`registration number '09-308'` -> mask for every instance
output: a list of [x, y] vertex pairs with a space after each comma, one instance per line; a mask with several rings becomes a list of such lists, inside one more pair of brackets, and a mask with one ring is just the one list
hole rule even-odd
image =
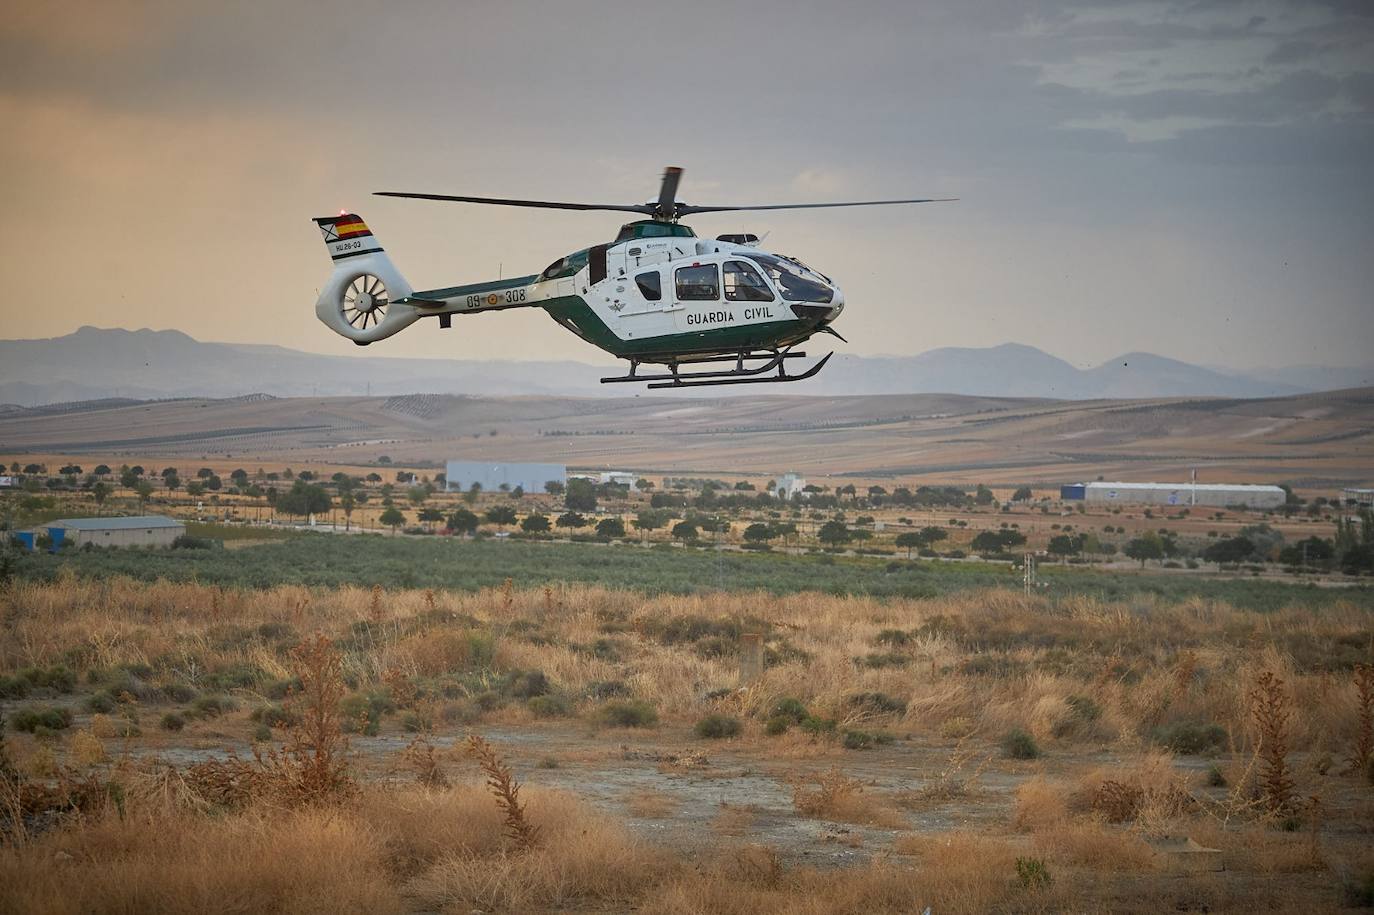
[[467, 295], [464, 300], [464, 306], [468, 308], [491, 307], [522, 303], [527, 300], [527, 290], [519, 288], [496, 292]]

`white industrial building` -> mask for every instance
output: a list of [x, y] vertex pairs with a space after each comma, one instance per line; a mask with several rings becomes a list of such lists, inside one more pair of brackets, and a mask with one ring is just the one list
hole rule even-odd
[[67, 544], [78, 546], [89, 544], [105, 547], [169, 546], [186, 531], [184, 523], [164, 516], [150, 515], [146, 516], [63, 519], [50, 522], [38, 529], [49, 534], [55, 546]]
[[451, 492], [468, 491], [474, 483], [479, 484], [482, 491], [514, 490], [517, 486], [527, 492], [543, 492], [548, 481], [565, 485], [567, 479], [566, 466], [561, 464], [541, 463], [501, 463], [466, 461], [449, 461], [446, 466], [445, 489]]
[[1193, 506], [1221, 507], [1244, 506], [1254, 509], [1269, 509], [1283, 506], [1287, 498], [1287, 491], [1275, 485], [1224, 484], [1206, 483], [1150, 483], [1093, 482], [1062, 487], [1061, 493], [1064, 499], [1081, 499], [1089, 503], [1101, 504], [1122, 503], [1186, 507]]
[[1345, 506], [1374, 507], [1374, 488], [1345, 488], [1342, 493], [1342, 501]]

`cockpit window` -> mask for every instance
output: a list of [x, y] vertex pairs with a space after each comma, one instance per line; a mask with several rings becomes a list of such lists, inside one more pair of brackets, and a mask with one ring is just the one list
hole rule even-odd
[[719, 286], [717, 268], [713, 263], [677, 268], [675, 276], [677, 299], [683, 301], [698, 301], [717, 300], [719, 296]]
[[830, 303], [834, 296], [834, 291], [821, 275], [794, 260], [760, 252], [748, 254], [749, 259], [759, 264], [777, 287], [784, 300], [817, 303]]
[[723, 283], [725, 299], [731, 301], [774, 301], [774, 295], [763, 278], [754, 267], [743, 261], [732, 260], [725, 263], [723, 273]]
[[657, 270], [636, 275], [635, 281], [639, 291], [644, 298], [649, 301], [661, 301], [661, 275]]

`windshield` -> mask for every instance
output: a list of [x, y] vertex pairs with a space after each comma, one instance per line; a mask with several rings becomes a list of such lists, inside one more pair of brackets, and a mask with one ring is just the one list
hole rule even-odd
[[769, 254], [751, 252], [748, 257], [760, 265], [771, 279], [785, 300], [805, 302], [830, 303], [835, 293], [822, 276], [796, 261]]

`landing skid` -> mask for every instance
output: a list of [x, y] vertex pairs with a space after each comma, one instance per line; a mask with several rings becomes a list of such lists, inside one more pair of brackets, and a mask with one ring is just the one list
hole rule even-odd
[[[829, 353], [805, 371], [798, 374], [788, 374], [787, 360], [805, 358], [805, 352], [793, 352], [789, 350], [744, 351], [731, 355], [680, 358], [668, 363], [669, 372], [645, 375], [638, 372], [641, 362], [631, 358], [629, 374], [621, 376], [604, 377], [599, 380], [604, 383], [648, 382], [647, 389], [679, 388], [734, 384], [765, 384], [794, 382], [814, 377], [834, 354]], [[734, 368], [723, 370], [683, 372], [681, 366], [735, 362]], [[759, 365], [746, 364], [761, 361]]]

